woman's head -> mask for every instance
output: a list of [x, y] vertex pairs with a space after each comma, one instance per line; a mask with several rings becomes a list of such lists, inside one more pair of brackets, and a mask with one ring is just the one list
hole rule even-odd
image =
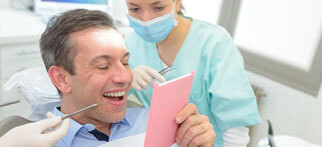
[[181, 2], [181, 0], [126, 0], [127, 5], [128, 9], [129, 15], [142, 21], [145, 22], [149, 21], [153, 19], [167, 14], [171, 11], [177, 12], [174, 14], [177, 15], [183, 15], [182, 11], [183, 9]]
[[177, 26], [178, 20], [178, 14], [182, 14], [181, 9], [181, 0], [126, 0], [128, 7], [129, 15], [128, 13], [129, 24], [142, 39], [149, 42], [159, 42], [165, 39], [175, 26]]

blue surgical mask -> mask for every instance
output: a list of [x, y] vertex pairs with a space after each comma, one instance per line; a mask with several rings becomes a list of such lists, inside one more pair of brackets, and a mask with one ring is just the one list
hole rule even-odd
[[177, 25], [177, 22], [174, 17], [174, 12], [175, 4], [172, 10], [167, 14], [153, 19], [147, 22], [144, 22], [140, 20], [129, 15], [127, 15], [130, 25], [140, 37], [146, 41], [151, 42], [159, 42], [165, 39], [171, 31], [173, 28], [173, 27]]

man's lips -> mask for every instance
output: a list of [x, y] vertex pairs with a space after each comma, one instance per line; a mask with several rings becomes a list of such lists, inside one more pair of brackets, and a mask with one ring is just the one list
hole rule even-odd
[[114, 92], [107, 92], [103, 94], [103, 97], [119, 97], [124, 96], [126, 92], [124, 91], [118, 91]]
[[105, 100], [109, 103], [116, 106], [123, 106], [126, 102], [125, 96], [126, 92], [124, 91], [118, 91], [116, 92], [107, 92], [102, 95]]

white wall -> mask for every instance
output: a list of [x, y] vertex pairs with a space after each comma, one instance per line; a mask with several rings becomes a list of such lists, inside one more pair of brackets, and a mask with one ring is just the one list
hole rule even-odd
[[128, 24], [128, 21], [126, 16], [127, 12], [126, 0], [112, 0], [111, 3], [112, 1], [113, 18], [116, 20], [120, 21], [125, 24]]
[[185, 9], [185, 15], [193, 18], [206, 21], [213, 24], [217, 24], [217, 22], [221, 8], [222, 2], [224, 0], [182, 0], [182, 4]]
[[10, 0], [0, 0], [0, 10], [6, 10], [11, 9], [10, 6]]
[[321, 87], [317, 98], [292, 88], [286, 86], [279, 83], [253, 73], [248, 72], [249, 80], [254, 84], [263, 88], [267, 96], [259, 101], [259, 107], [263, 123], [254, 127], [251, 133], [252, 140], [249, 147], [255, 147], [255, 143], [261, 138], [267, 136], [267, 127], [268, 125], [266, 121], [268, 119], [271, 121], [274, 129], [274, 134], [278, 135], [279, 134], [296, 136], [316, 144], [322, 145], [322, 89]]

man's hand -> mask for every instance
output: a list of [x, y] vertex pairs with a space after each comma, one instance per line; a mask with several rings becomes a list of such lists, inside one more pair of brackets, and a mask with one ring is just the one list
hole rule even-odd
[[213, 147], [216, 136], [212, 124], [210, 124], [208, 117], [204, 115], [200, 115], [198, 111], [196, 106], [194, 104], [190, 103], [185, 106], [176, 116], [175, 120], [178, 125], [179, 123], [179, 126], [176, 137], [176, 141], [178, 146], [183, 147], [197, 147], [201, 146], [206, 147]]

